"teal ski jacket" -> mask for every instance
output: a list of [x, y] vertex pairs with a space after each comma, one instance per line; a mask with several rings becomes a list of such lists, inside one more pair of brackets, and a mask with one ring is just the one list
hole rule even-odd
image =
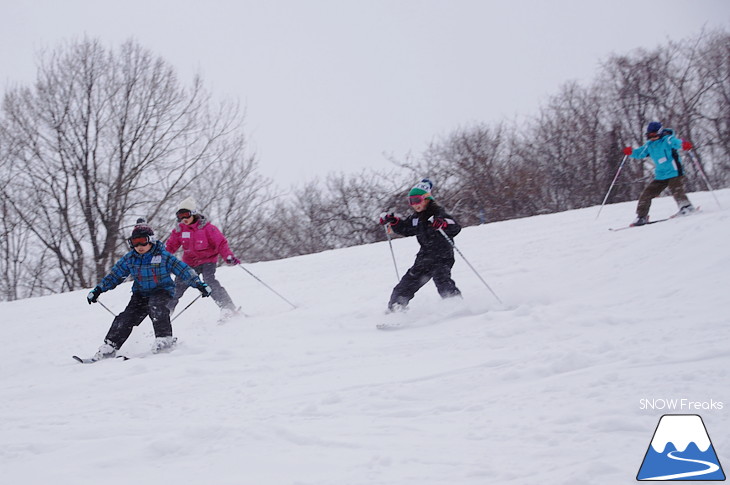
[[634, 149], [630, 157], [636, 159], [651, 158], [655, 165], [655, 180], [665, 180], [676, 177], [683, 174], [681, 159], [678, 152], [682, 145], [682, 140], [676, 137], [671, 129], [665, 129], [660, 138], [656, 140], [649, 140], [643, 146]]

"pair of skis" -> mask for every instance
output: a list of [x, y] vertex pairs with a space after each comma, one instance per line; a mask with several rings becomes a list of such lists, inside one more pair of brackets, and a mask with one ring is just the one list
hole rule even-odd
[[[130, 357], [123, 355], [116, 355], [115, 357], [97, 358], [92, 357], [90, 358], [83, 358], [73, 354], [72, 358], [76, 361], [83, 364], [90, 364], [102, 361], [119, 359], [122, 360], [129, 360]], [[157, 349], [153, 349], [152, 354], [156, 354], [169, 353], [173, 351], [176, 347], [177, 341], [177, 337], [173, 337], [173, 339], [169, 345]]]
[[[113, 359], [129, 360], [129, 356], [119, 355], [113, 358], [104, 358], [100, 359], [90, 358], [83, 358], [74, 354], [72, 358], [76, 361], [83, 364], [90, 364], [105, 360], [115, 360]], [[218, 319], [217, 324], [222, 325], [231, 319], [240, 316], [247, 316], [242, 310], [240, 306], [229, 314]], [[174, 343], [178, 340], [175, 338], [172, 348], [164, 349], [152, 353], [156, 354], [159, 353], [167, 353], [173, 350], [175, 346]]]
[[637, 227], [641, 227], [647, 225], [663, 222], [673, 219], [672, 218], [671, 216], [670, 218], [666, 218], [647, 222], [645, 224], [639, 225], [629, 224], [631, 225], [614, 228], [609, 228], [610, 231], [614, 231], [614, 232], [632, 228]]
[[614, 232], [636, 227], [641, 227], [647, 225], [654, 224], [671, 220], [680, 217], [685, 217], [699, 212], [700, 208], [698, 205], [693, 212], [684, 215], [680, 214], [675, 214], [669, 217], [652, 221], [646, 223], [641, 225], [637, 225], [631, 224], [630, 225], [616, 228], [609, 228], [609, 230]]
[[129, 357], [121, 355], [111, 358], [96, 359], [92, 357], [93, 358], [83, 358], [75, 355], [71, 357], [78, 362], [84, 364], [89, 364], [94, 363], [105, 360], [113, 360], [118, 359], [123, 360], [127, 360], [130, 358]]
[[[72, 358], [76, 361], [83, 364], [92, 364], [98, 362], [104, 361], [119, 360], [125, 361], [130, 359], [130, 357], [125, 355], [117, 355], [114, 357], [110, 357], [98, 359], [93, 358], [83, 358], [73, 354]], [[169, 353], [172, 349], [164, 351], [153, 352], [153, 355], [165, 353]]]

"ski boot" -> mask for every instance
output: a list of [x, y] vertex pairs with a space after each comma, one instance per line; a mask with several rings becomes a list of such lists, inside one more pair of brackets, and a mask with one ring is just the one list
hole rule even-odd
[[637, 216], [633, 223], [630, 224], [630, 226], [641, 226], [647, 224], [649, 221], [649, 217], [648, 215], [643, 217]]
[[96, 361], [104, 359], [113, 358], [116, 356], [116, 348], [109, 343], [105, 343], [100, 346], [98, 351], [94, 355], [91, 360]]
[[177, 341], [176, 337], [169, 336], [167, 337], [157, 337], [153, 345], [152, 352], [156, 354], [157, 353], [169, 352], [173, 350], [175, 346]]
[[217, 321], [218, 324], [221, 324], [237, 316], [241, 313], [241, 306], [236, 308], [223, 308]]
[[689, 215], [695, 212], [696, 208], [690, 203], [691, 204], [686, 204], [680, 208], [678, 212], [673, 216], [671, 217], [677, 217]]
[[405, 313], [408, 309], [407, 303], [395, 302], [389, 304], [387, 310], [386, 309], [386, 314], [393, 313]]

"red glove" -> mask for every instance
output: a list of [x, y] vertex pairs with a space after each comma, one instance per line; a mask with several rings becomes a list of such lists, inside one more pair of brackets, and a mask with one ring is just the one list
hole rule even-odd
[[435, 218], [432, 223], [432, 227], [436, 229], [445, 229], [448, 225], [447, 221], [445, 219], [441, 218]]
[[682, 143], [682, 148], [684, 151], [688, 151], [692, 149], [693, 145], [692, 143], [686, 140], [685, 139]]
[[633, 148], [631, 147], [626, 147], [623, 149], [623, 153], [627, 156], [630, 156], [633, 152]]
[[233, 255], [229, 255], [226, 259], [226, 263], [229, 265], [237, 265], [241, 264], [241, 261]]
[[399, 218], [392, 213], [382, 213], [380, 217], [380, 219], [379, 223], [382, 225], [392, 225], [397, 224], [400, 220]]

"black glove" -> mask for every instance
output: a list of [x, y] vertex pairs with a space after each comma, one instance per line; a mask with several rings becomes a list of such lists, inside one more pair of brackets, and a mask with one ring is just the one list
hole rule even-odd
[[227, 264], [232, 266], [241, 264], [241, 261], [233, 255], [229, 255], [225, 260]]
[[196, 287], [201, 293], [202, 298], [203, 297], [208, 297], [211, 295], [212, 291], [210, 287], [205, 283], [200, 282], [202, 283], [197, 284]]
[[390, 225], [397, 224], [400, 220], [395, 214], [391, 213], [385, 213], [385, 212], [381, 214], [379, 223], [382, 225]]
[[93, 290], [89, 292], [87, 296], [87, 300], [89, 304], [95, 303], [97, 302], [98, 298], [102, 292], [102, 289], [98, 286], [96, 286]]

